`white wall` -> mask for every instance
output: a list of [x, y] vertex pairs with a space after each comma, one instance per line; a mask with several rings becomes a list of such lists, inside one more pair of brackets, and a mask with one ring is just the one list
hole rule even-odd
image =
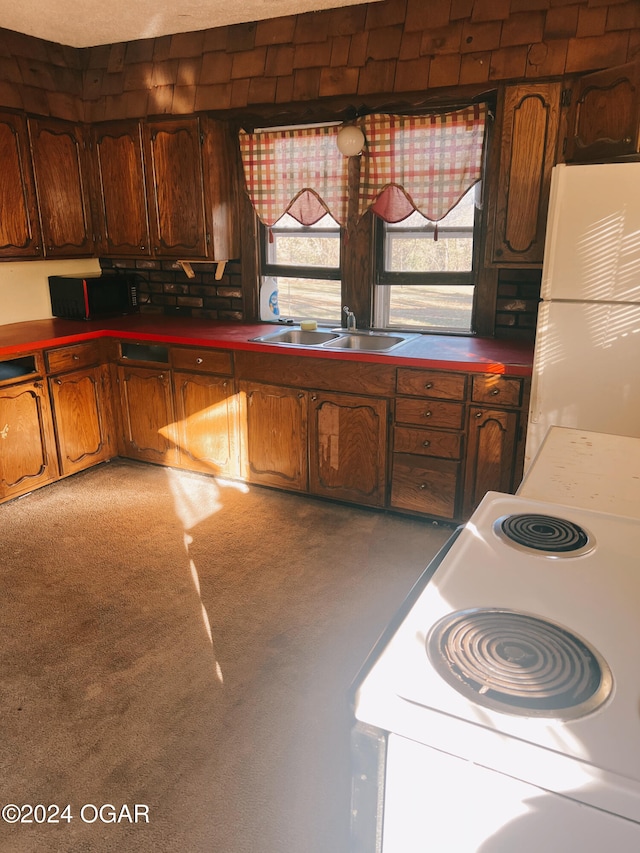
[[31, 261], [0, 263], [0, 325], [26, 321], [52, 318], [48, 281], [48, 275], [82, 274], [100, 274], [100, 267], [98, 259], [82, 259], [77, 260]]

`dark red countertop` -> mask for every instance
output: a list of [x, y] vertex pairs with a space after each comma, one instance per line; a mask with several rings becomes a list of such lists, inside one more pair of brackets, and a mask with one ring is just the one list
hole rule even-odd
[[101, 337], [114, 337], [130, 340], [162, 342], [194, 346], [206, 346], [258, 352], [287, 353], [314, 358], [335, 359], [403, 366], [496, 373], [526, 376], [532, 375], [533, 343], [523, 341], [448, 335], [419, 335], [391, 353], [329, 350], [316, 347], [277, 346], [252, 342], [251, 338], [274, 331], [278, 328], [271, 324], [240, 324], [142, 314], [97, 321], [76, 321], [57, 319], [38, 320], [0, 326], [0, 360], [35, 349], [63, 345]]

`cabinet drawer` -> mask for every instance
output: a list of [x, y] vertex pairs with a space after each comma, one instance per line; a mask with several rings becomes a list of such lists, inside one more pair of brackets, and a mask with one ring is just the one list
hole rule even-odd
[[56, 373], [79, 368], [98, 363], [101, 359], [100, 350], [99, 345], [95, 342], [89, 342], [80, 344], [62, 347], [46, 351], [46, 356], [47, 368], [49, 373]]
[[521, 405], [523, 381], [519, 378], [507, 378], [497, 375], [482, 375], [472, 377], [472, 398], [474, 402], [517, 407]]
[[206, 348], [198, 349], [175, 347], [171, 351], [172, 364], [174, 368], [182, 370], [189, 370], [221, 374], [232, 375], [233, 371], [231, 352]]
[[402, 394], [422, 396], [436, 399], [457, 400], [465, 400], [466, 384], [466, 375], [432, 370], [414, 370], [406, 368], [399, 368], [397, 372], [397, 392]]
[[459, 459], [461, 455], [461, 435], [456, 433], [405, 427], [395, 427], [394, 434], [394, 452], [418, 454], [453, 459]]
[[460, 467], [460, 463], [448, 460], [400, 454], [395, 454], [393, 465], [391, 499], [391, 505], [395, 507], [451, 519], [456, 517], [456, 502]]
[[433, 400], [402, 398], [396, 398], [396, 422], [425, 426], [444, 427], [455, 429], [461, 429], [463, 425], [463, 418], [464, 408], [463, 404], [444, 402]]

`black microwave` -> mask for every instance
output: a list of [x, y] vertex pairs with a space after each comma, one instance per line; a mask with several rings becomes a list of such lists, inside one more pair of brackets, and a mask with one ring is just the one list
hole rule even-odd
[[95, 319], [137, 313], [139, 309], [135, 277], [127, 274], [115, 275], [110, 274], [93, 277], [83, 276], [52, 276], [48, 278], [53, 316], [68, 319]]

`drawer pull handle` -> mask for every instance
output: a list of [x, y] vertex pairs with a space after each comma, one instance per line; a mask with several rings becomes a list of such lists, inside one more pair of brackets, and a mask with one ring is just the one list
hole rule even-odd
[[499, 394], [500, 393], [500, 389], [499, 388], [495, 388], [491, 390], [490, 394], [491, 396], [495, 396]]
[[197, 357], [196, 360], [196, 364], [202, 364], [203, 360], [201, 357]]
[[423, 441], [423, 447], [429, 447], [431, 443], [430, 440], [427, 440]]
[[424, 387], [426, 388], [424, 389], [431, 389], [433, 386], [433, 382], [427, 382]]
[[424, 414], [423, 416], [426, 418], [430, 418], [432, 416], [432, 412], [429, 410], [427, 410]]

